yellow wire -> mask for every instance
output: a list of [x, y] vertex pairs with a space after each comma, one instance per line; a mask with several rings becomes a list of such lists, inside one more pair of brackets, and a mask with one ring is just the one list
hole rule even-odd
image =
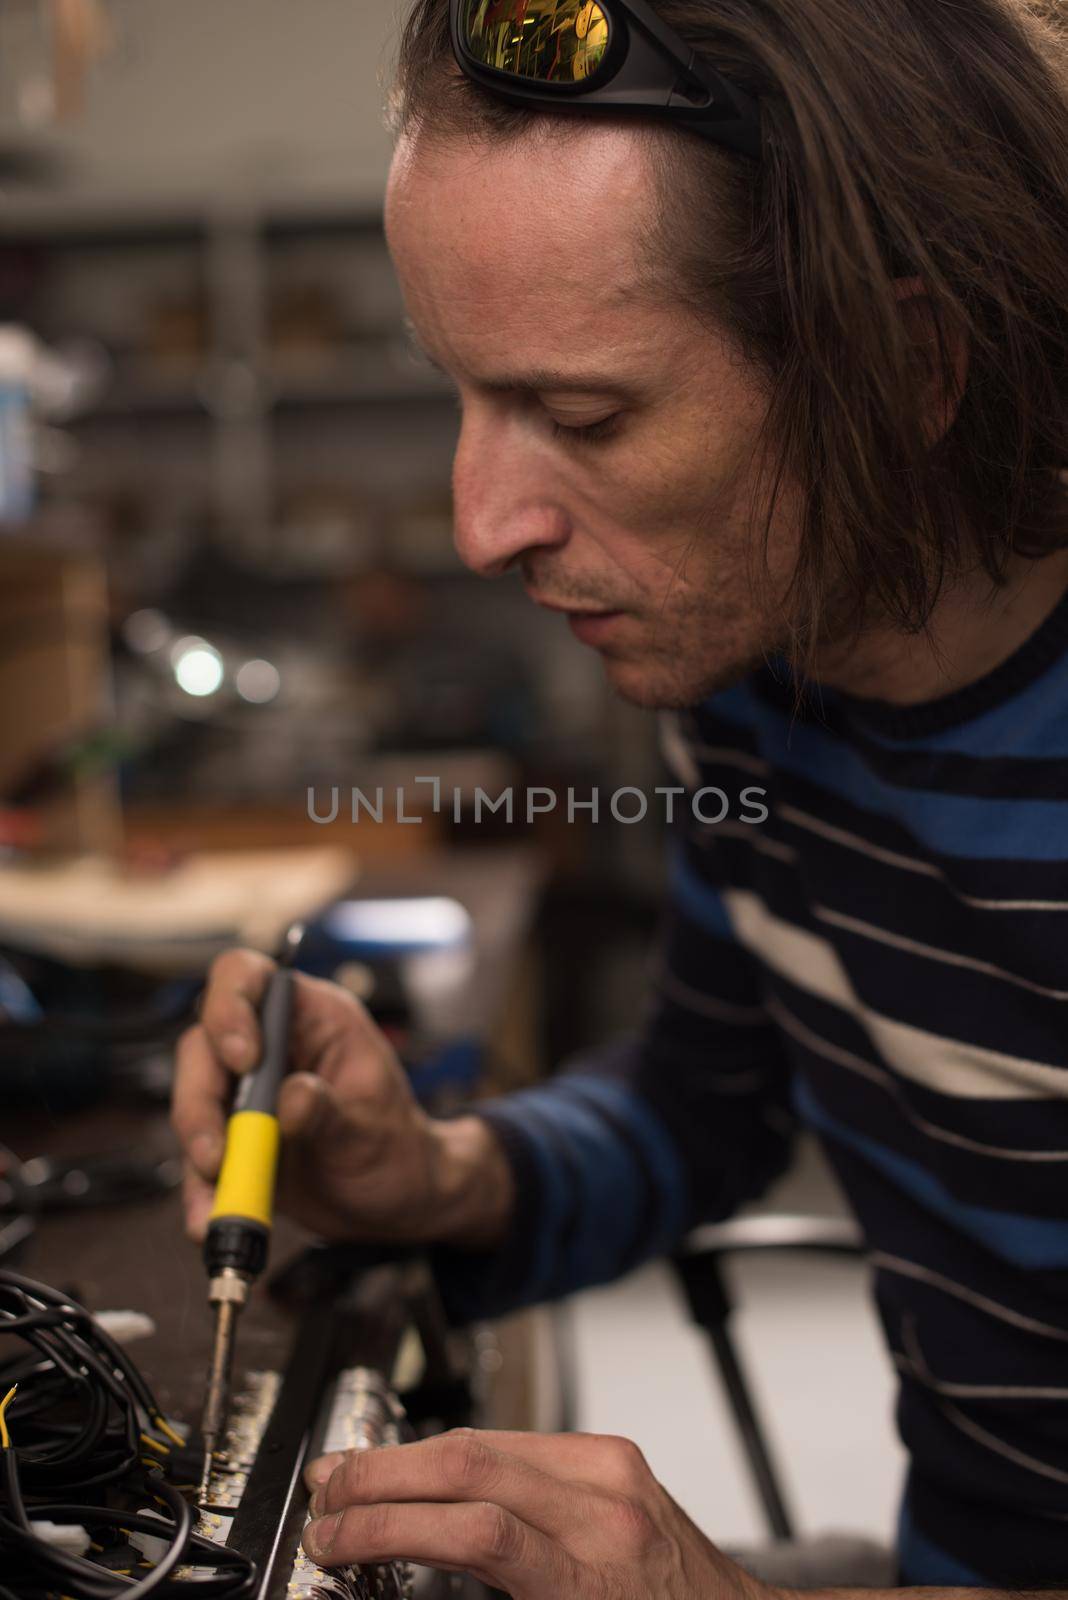
[[0, 1445], [4, 1449], [11, 1448], [11, 1442], [6, 1420], [6, 1412], [17, 1391], [18, 1384], [12, 1386], [0, 1403]]
[[170, 1425], [162, 1415], [157, 1415], [152, 1419], [159, 1431], [180, 1448], [185, 1448], [185, 1440]]
[[142, 1432], [140, 1436], [142, 1443], [164, 1455], [169, 1454], [171, 1447], [152, 1437], [149, 1434]]

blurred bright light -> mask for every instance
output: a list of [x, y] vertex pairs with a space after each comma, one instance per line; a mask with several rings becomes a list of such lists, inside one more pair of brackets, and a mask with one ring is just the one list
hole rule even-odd
[[264, 704], [274, 699], [279, 692], [281, 681], [279, 672], [273, 664], [263, 658], [255, 658], [245, 662], [236, 672], [235, 683], [238, 694], [249, 703]]
[[180, 688], [192, 696], [205, 697], [215, 693], [221, 685], [224, 676], [222, 659], [218, 651], [202, 639], [187, 638], [179, 641], [172, 652], [172, 661], [175, 678]]
[[471, 918], [465, 908], [454, 900], [443, 897], [412, 898], [407, 899], [352, 901], [341, 902], [332, 909], [323, 923], [330, 937], [357, 945], [394, 946], [412, 949], [442, 948], [465, 943], [471, 937], [472, 927]]

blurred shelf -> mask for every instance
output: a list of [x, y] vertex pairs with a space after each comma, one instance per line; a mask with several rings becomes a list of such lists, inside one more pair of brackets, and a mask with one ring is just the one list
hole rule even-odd
[[147, 221], [130, 217], [114, 218], [104, 215], [99, 217], [89, 217], [8, 220], [0, 224], [0, 248], [27, 248], [47, 250], [96, 251], [155, 249], [162, 247], [195, 247], [201, 245], [208, 226], [205, 219], [191, 216], [162, 216]]
[[144, 418], [172, 418], [176, 416], [191, 416], [210, 421], [211, 413], [205, 393], [198, 383], [185, 376], [170, 378], [162, 376], [151, 380], [141, 378], [131, 382], [120, 380], [108, 386], [91, 407], [68, 419], [67, 426], [74, 429], [95, 421], [128, 420]]
[[[110, 214], [36, 218], [25, 215], [0, 223], [0, 246], [28, 246], [76, 250], [105, 250], [200, 245], [220, 224], [212, 214], [191, 212], [174, 213], [162, 211], [148, 217]], [[381, 238], [383, 229], [381, 211], [309, 210], [305, 212], [267, 212], [248, 224], [270, 245], [304, 238], [348, 241]]]
[[143, 222], [103, 215], [71, 225], [0, 225], [0, 258], [8, 254], [26, 302], [13, 310], [49, 344], [78, 339], [96, 343], [111, 363], [95, 401], [63, 422], [80, 447], [86, 477], [71, 476], [74, 491], [106, 473], [117, 478], [174, 446], [167, 482], [183, 495], [194, 480], [213, 525], [243, 535], [261, 527], [291, 478], [295, 451], [314, 443], [314, 474], [324, 482], [352, 477], [352, 435], [365, 432], [377, 468], [391, 450], [399, 460], [418, 443], [429, 450], [415, 476], [425, 486], [432, 458], [435, 486], [447, 491], [454, 388], [410, 350], [405, 340], [401, 296], [390, 264], [380, 214], [327, 212], [157, 216]]
[[[434, 373], [383, 367], [379, 362], [363, 370], [356, 355], [303, 368], [268, 367], [263, 370], [246, 403], [248, 415], [320, 406], [363, 406], [452, 401], [454, 392], [447, 380]], [[210, 419], [222, 414], [231, 417], [243, 415], [241, 407], [225, 400], [218, 376], [206, 368], [198, 373], [120, 375], [87, 410], [69, 420], [68, 425], [76, 428], [96, 421], [191, 416]]]
[[331, 405], [370, 405], [400, 402], [452, 401], [455, 392], [447, 380], [432, 373], [410, 373], [399, 370], [386, 370], [363, 374], [353, 371], [349, 363], [340, 363], [334, 368], [300, 375], [291, 373], [268, 380], [268, 399], [273, 408]]

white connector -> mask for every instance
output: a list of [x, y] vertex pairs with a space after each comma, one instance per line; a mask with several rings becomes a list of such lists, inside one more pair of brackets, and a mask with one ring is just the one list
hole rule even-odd
[[111, 1310], [95, 1313], [94, 1319], [98, 1326], [120, 1345], [124, 1346], [154, 1335], [157, 1330], [157, 1325], [151, 1317], [141, 1312], [130, 1310]]
[[30, 1528], [36, 1538], [67, 1554], [78, 1556], [84, 1555], [90, 1548], [90, 1535], [82, 1525], [57, 1523], [46, 1519], [31, 1519]]
[[[170, 1537], [158, 1538], [138, 1529], [131, 1530], [128, 1536], [128, 1543], [140, 1551], [144, 1558], [155, 1565], [167, 1554], [173, 1542]], [[169, 1529], [170, 1525], [166, 1519], [153, 1509], [144, 1508], [139, 1511], [139, 1516], [157, 1521], [165, 1528]]]

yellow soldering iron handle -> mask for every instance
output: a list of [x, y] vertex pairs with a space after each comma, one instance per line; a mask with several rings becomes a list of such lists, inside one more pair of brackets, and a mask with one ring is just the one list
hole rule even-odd
[[224, 1156], [211, 1214], [211, 1222], [223, 1218], [249, 1220], [269, 1229], [272, 1225], [274, 1197], [280, 1139], [279, 1125], [276, 1115], [258, 1110], [233, 1111], [228, 1122]]
[[292, 1005], [292, 972], [283, 966], [273, 974], [261, 1010], [262, 1051], [259, 1063], [241, 1081], [228, 1123], [224, 1155], [205, 1243], [205, 1261], [212, 1276], [226, 1265], [249, 1276], [257, 1274], [266, 1259], [267, 1235], [271, 1229], [280, 1140], [277, 1112], [278, 1093], [287, 1069], [289, 1027]]

